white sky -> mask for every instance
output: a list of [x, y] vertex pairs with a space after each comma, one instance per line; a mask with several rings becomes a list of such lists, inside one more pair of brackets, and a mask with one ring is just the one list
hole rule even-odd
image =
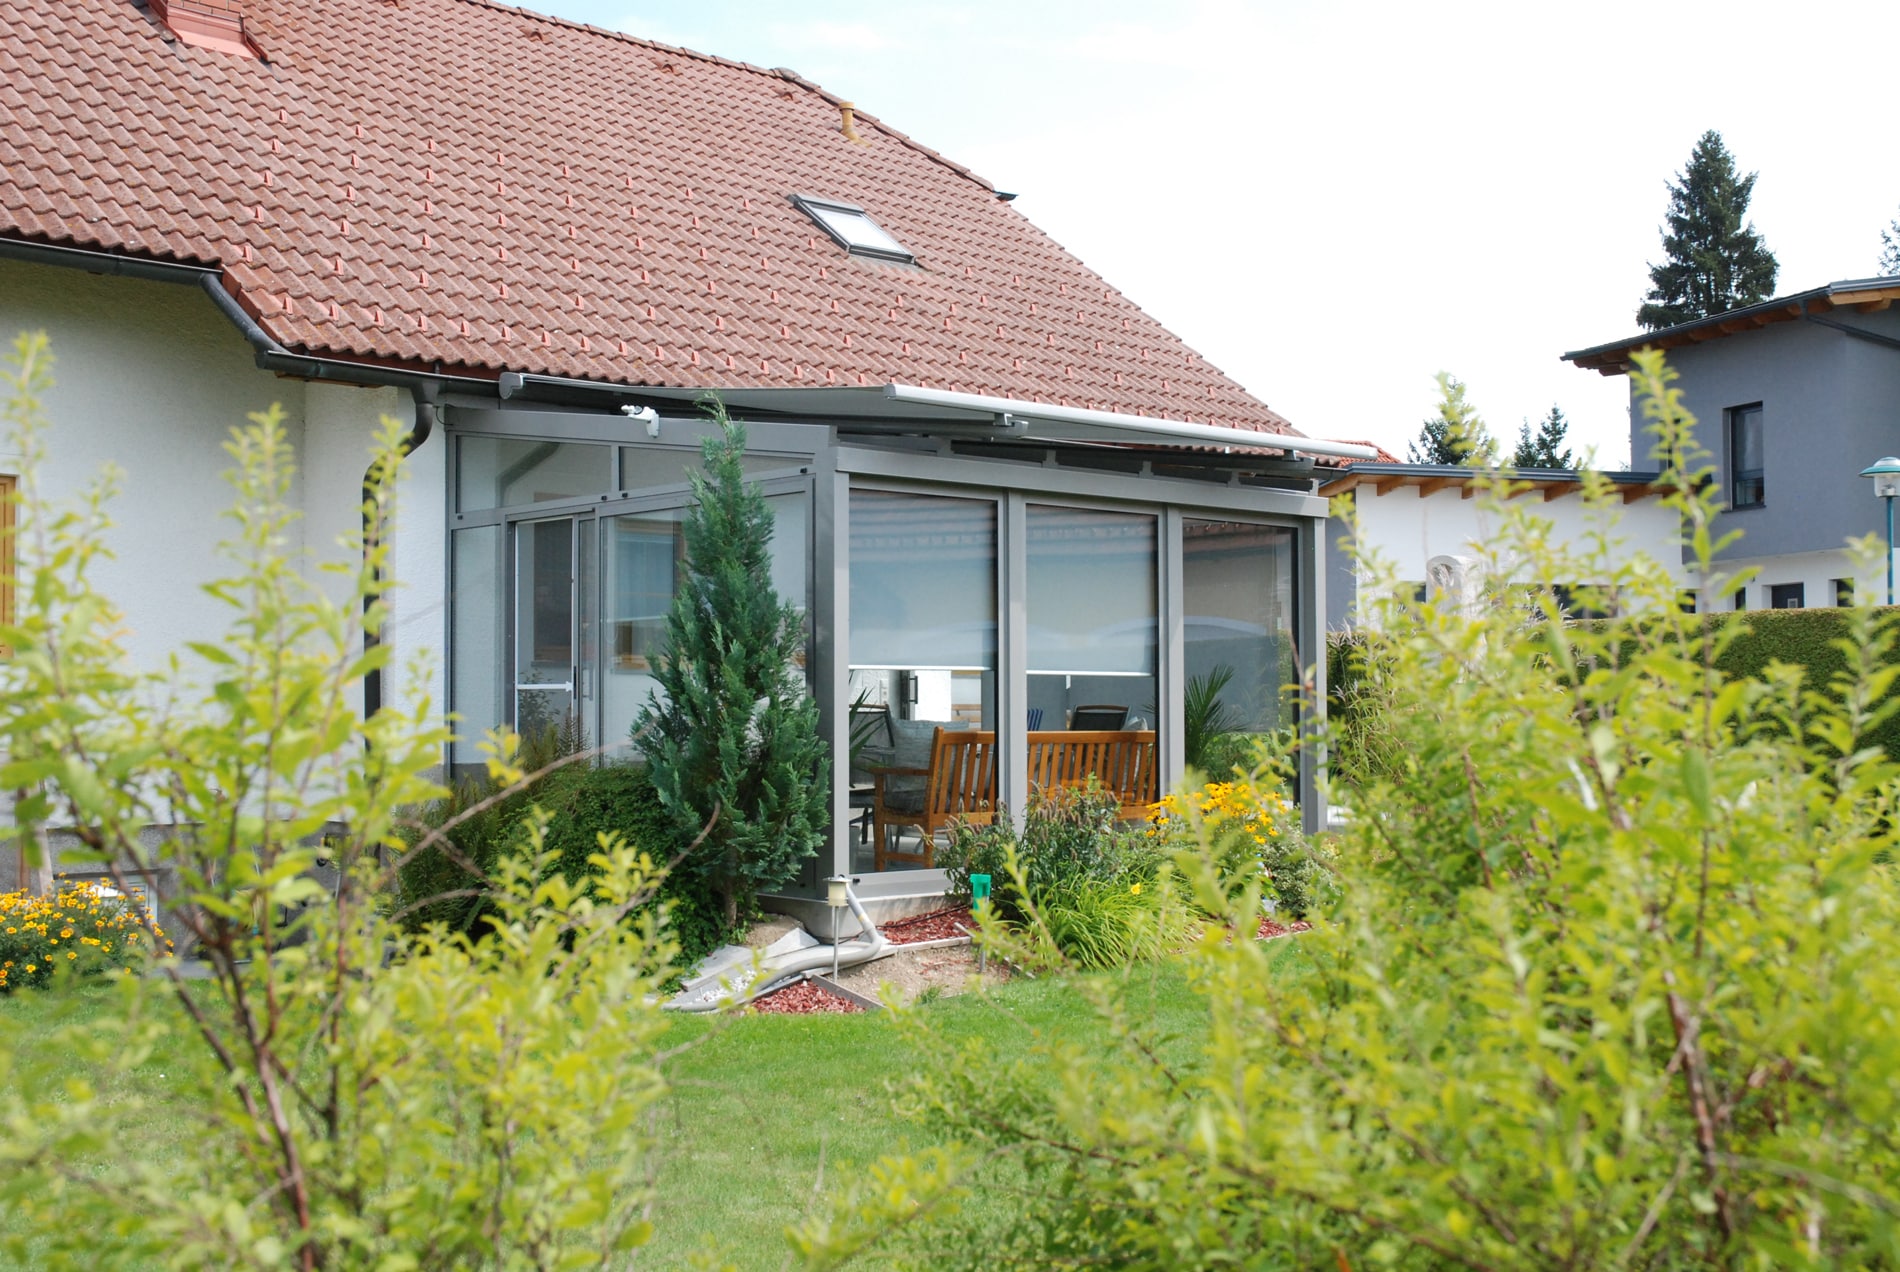
[[1495, 434], [1514, 440], [1520, 422], [1560, 404], [1604, 465], [1620, 466], [1628, 451], [1626, 382], [1560, 364], [1559, 353], [1633, 334], [1672, 178], [1705, 128], [1720, 130], [1743, 170], [1760, 172], [1750, 215], [1781, 263], [1780, 292], [1874, 274], [1882, 230], [1900, 210], [1900, 109], [1885, 62], [1900, 38], [1900, 3], [1618, 3], [1239, 3], [1234, 0], [975, 0], [971, 3], [664, 0], [529, 0], [530, 7], [766, 66], [789, 66], [1021, 197], [1017, 207], [1251, 391], [1311, 435], [1374, 439], [1400, 454], [1436, 404], [1435, 372], [1458, 375]]

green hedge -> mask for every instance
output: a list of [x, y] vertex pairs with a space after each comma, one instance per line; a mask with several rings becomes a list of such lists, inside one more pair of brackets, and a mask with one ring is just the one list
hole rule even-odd
[[[1741, 624], [1748, 629], [1727, 644], [1716, 664], [1730, 678], [1760, 678], [1771, 662], [1778, 661], [1805, 667], [1807, 687], [1824, 690], [1847, 668], [1844, 654], [1832, 642], [1849, 638], [1849, 611], [1840, 607], [1722, 612], [1703, 615], [1704, 630]], [[1366, 704], [1357, 691], [1363, 675], [1364, 632], [1330, 633], [1328, 644], [1328, 706], [1336, 727], [1351, 732]], [[1900, 716], [1896, 714], [1870, 736], [1900, 760]], [[1900, 610], [1881, 607], [1883, 620], [1891, 620]], [[1586, 620], [1600, 628], [1606, 620]]]
[[[594, 765], [583, 762], [558, 770], [529, 789], [515, 793], [457, 827], [451, 842], [479, 870], [490, 871], [503, 853], [516, 850], [521, 842], [521, 825], [532, 803], [549, 814], [544, 847], [555, 854], [555, 867], [574, 882], [591, 873], [588, 858], [598, 850], [598, 834], [618, 830], [632, 844], [665, 865], [680, 849], [672, 824], [644, 770], [631, 764]], [[414, 854], [400, 866], [400, 891], [405, 904], [427, 901], [405, 916], [412, 928], [440, 922], [455, 930], [482, 931], [488, 910], [484, 897], [447, 895], [473, 887], [476, 880], [445, 852], [432, 848]], [[683, 964], [690, 964], [719, 945], [725, 934], [712, 902], [669, 877], [658, 899], [669, 905]], [[424, 824], [437, 825], [493, 794], [485, 784], [469, 783], [423, 816]]]

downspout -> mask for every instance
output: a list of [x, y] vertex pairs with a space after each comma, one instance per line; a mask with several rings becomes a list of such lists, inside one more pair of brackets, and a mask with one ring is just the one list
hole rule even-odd
[[[427, 442], [432, 435], [437, 419], [439, 386], [429, 382], [417, 382], [410, 387], [415, 404], [415, 424], [399, 445], [399, 458], [406, 458]], [[381, 527], [372, 507], [375, 464], [365, 471], [362, 485], [363, 547], [366, 561], [380, 544]], [[382, 595], [383, 571], [378, 567], [372, 574], [371, 585], [363, 599], [364, 613], [363, 647], [366, 655], [382, 643], [380, 631], [370, 622], [371, 610]], [[368, 720], [383, 707], [383, 681], [381, 668], [372, 668], [366, 672], [363, 688], [363, 719]]]
[[[225, 288], [218, 273], [203, 273], [198, 280], [204, 292], [255, 349], [260, 367], [294, 373], [299, 370], [319, 376], [328, 365], [322, 360], [293, 355], [266, 333]], [[409, 386], [415, 405], [415, 423], [399, 445], [399, 456], [405, 459], [432, 437], [437, 419], [440, 382], [411, 375], [392, 374], [387, 379]], [[381, 543], [382, 529], [372, 508], [374, 463], [365, 472], [362, 482], [363, 553], [366, 561]], [[364, 619], [363, 648], [366, 655], [381, 644], [381, 633], [370, 622], [371, 611], [383, 593], [383, 570], [375, 569], [363, 601]], [[382, 708], [384, 696], [382, 670], [374, 667], [364, 675], [362, 716], [366, 721]]]

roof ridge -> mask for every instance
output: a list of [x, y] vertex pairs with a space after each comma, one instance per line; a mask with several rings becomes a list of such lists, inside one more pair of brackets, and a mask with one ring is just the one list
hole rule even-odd
[[603, 27], [496, 0], [459, 0], [459, 2], [571, 29], [578, 30], [666, 52], [687, 56], [701, 61], [769, 76], [778, 74], [773, 70], [745, 62], [666, 43], [620, 30]]
[[[838, 106], [847, 100], [787, 67], [770, 68], [666, 43], [620, 30], [605, 28], [497, 0], [461, 0], [461, 2], [631, 43], [793, 83]], [[883, 121], [877, 115], [854, 108], [857, 122], [873, 126], [896, 141], [970, 180], [991, 193], [997, 191], [994, 183]]]

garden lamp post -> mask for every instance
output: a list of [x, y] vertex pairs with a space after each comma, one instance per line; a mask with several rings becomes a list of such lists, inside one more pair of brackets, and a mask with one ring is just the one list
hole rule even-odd
[[1900, 494], [1900, 457], [1886, 456], [1862, 471], [1860, 475], [1873, 479], [1876, 497], [1884, 498], [1886, 506], [1886, 540], [1887, 544], [1886, 593], [1886, 605], [1894, 605], [1894, 498]]

